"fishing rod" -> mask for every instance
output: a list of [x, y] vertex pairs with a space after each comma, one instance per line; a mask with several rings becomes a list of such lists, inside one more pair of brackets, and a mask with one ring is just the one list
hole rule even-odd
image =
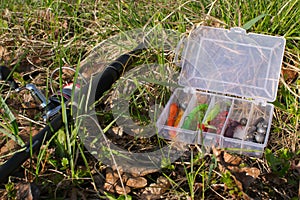
[[[121, 55], [117, 59], [112, 62], [101, 72], [93, 76], [91, 84], [87, 84], [80, 88], [80, 91], [75, 92], [75, 94], [79, 92], [81, 93], [78, 95], [87, 95], [90, 87], [94, 87], [95, 95], [94, 100], [97, 100], [101, 98], [104, 92], [108, 91], [111, 87], [129, 67], [133, 62], [133, 58], [140, 54], [146, 47], [142, 41], [136, 48], [129, 52]], [[39, 133], [32, 138], [32, 142], [25, 145], [21, 150], [17, 152], [9, 159], [5, 163], [0, 166], [0, 183], [7, 182], [9, 176], [25, 162], [30, 157], [31, 153], [37, 152], [40, 148], [44, 141], [50, 140], [53, 135], [64, 125], [63, 120], [62, 113], [58, 112]], [[8, 80], [10, 85], [14, 87], [18, 87], [17, 86], [16, 82], [12, 79], [12, 75], [8, 68], [1, 66], [0, 71], [0, 80]], [[70, 116], [70, 109], [67, 109], [67, 115]], [[88, 101], [88, 106], [95, 102]], [[61, 112], [61, 106], [60, 109]]]

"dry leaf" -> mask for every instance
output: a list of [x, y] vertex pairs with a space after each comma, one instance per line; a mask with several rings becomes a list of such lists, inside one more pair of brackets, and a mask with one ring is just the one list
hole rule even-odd
[[4, 13], [2, 17], [8, 19], [8, 20], [11, 19], [11, 11], [10, 10], [6, 8], [4, 11]]
[[260, 170], [258, 168], [254, 167], [244, 167], [240, 168], [235, 166], [229, 166], [228, 168], [231, 172], [240, 173], [245, 173], [246, 176], [250, 176], [254, 178], [258, 178], [260, 174]]
[[1, 46], [0, 47], [0, 56], [1, 58], [5, 56], [7, 53], [7, 49], [5, 47]]
[[127, 186], [134, 188], [142, 188], [146, 186], [147, 184], [147, 180], [143, 177], [131, 177], [131, 179], [130, 177], [126, 183]]
[[220, 157], [222, 153], [222, 150], [220, 149], [218, 149], [213, 146], [212, 147], [213, 154], [216, 156], [218, 163], [220, 160], [221, 162]]
[[262, 180], [265, 182], [269, 182], [276, 185], [279, 185], [287, 183], [287, 180], [284, 178], [280, 178], [277, 174], [271, 173], [266, 174], [262, 175]]
[[145, 199], [160, 199], [160, 195], [165, 193], [170, 187], [171, 185], [168, 179], [162, 176], [161, 176], [157, 178], [157, 183], [153, 183], [148, 187], [146, 187], [142, 194]]
[[159, 178], [158, 176], [157, 183], [158, 184], [163, 187], [165, 188], [169, 188], [171, 185], [168, 179], [162, 176], [160, 176]]
[[106, 168], [106, 182], [113, 185], [117, 182], [118, 178], [118, 177], [115, 176], [113, 170], [110, 168]]
[[121, 187], [123, 186], [117, 185], [116, 185], [115, 189], [118, 194], [122, 195], [127, 194], [131, 192], [131, 190], [128, 186], [124, 186], [124, 188]]
[[[297, 171], [300, 175], [300, 161], [297, 161], [293, 160], [291, 163], [291, 169], [293, 169], [297, 170]], [[295, 163], [297, 162], [297, 164]]]
[[245, 172], [233, 172], [233, 176], [242, 184], [242, 188], [246, 189], [247, 188], [255, 181], [255, 178], [251, 176], [247, 176]]
[[115, 189], [113, 185], [108, 183], [105, 183], [103, 187], [105, 188], [103, 189], [109, 192], [114, 193], [115, 191]]
[[238, 165], [240, 164], [242, 159], [239, 157], [235, 155], [232, 155], [226, 152], [224, 152], [224, 156], [223, 157], [225, 162], [229, 165]]
[[288, 69], [282, 69], [282, 72], [283, 76], [287, 83], [290, 83], [297, 79], [298, 75], [298, 72], [294, 70]]
[[67, 29], [68, 28], [68, 24], [67, 20], [63, 20], [65, 21], [61, 24], [62, 28]]
[[249, 187], [251, 183], [253, 183], [254, 182], [256, 178], [258, 178], [260, 174], [260, 170], [258, 168], [252, 167], [244, 167], [240, 168], [235, 166], [229, 166], [228, 168], [232, 173], [235, 178], [241, 182], [244, 189]]
[[217, 157], [219, 170], [223, 173], [224, 173], [228, 170], [230, 171], [238, 187], [243, 192], [243, 188], [247, 188], [251, 185], [250, 184], [254, 182], [256, 178], [258, 178], [260, 174], [260, 170], [258, 168], [252, 167], [239, 167], [240, 163], [241, 164], [242, 160], [239, 156], [233, 155], [230, 154], [221, 150], [216, 150], [218, 149], [213, 148], [213, 152]]
[[242, 172], [246, 172], [246, 175], [251, 176], [254, 178], [258, 178], [260, 174], [260, 170], [258, 168], [254, 167], [244, 167], [241, 169]]
[[17, 198], [20, 199], [25, 199], [32, 200], [33, 198], [31, 193], [30, 184], [26, 183], [28, 184], [20, 184], [22, 183], [18, 184], [16, 188], [17, 190]]
[[233, 175], [232, 176], [236, 184], [240, 191], [243, 191], [243, 186], [241, 182]]
[[18, 183], [16, 186], [17, 193], [16, 195], [17, 199], [23, 199], [30, 200], [39, 199], [40, 193], [40, 191], [36, 185], [28, 183]]
[[[251, 198], [243, 191], [244, 185], [237, 177], [232, 175], [233, 178], [237, 186], [242, 193], [243, 196], [242, 197], [243, 200], [250, 200]], [[232, 196], [236, 199], [241, 199], [240, 197]]]
[[18, 146], [18, 145], [15, 141], [11, 140], [10, 140], [4, 144], [0, 149], [0, 153], [1, 155], [5, 155], [5, 154], [10, 152], [11, 151], [15, 150]]
[[158, 185], [159, 184], [153, 183], [148, 187], [144, 189], [146, 190], [142, 193], [146, 193], [150, 194], [149, 193], [153, 195], [159, 195], [164, 193], [166, 191]]
[[131, 175], [136, 177], [145, 176], [149, 174], [154, 173], [160, 170], [159, 168], [157, 169], [151, 169], [143, 168], [133, 167], [129, 169], [128, 170], [128, 171]]

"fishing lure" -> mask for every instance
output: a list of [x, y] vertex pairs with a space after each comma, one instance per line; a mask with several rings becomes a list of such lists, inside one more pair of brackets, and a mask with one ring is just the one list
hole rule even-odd
[[[179, 107], [179, 111], [173, 126], [176, 127], [178, 126], [181, 119], [184, 113], [184, 110], [180, 108]], [[176, 139], [176, 131], [172, 130], [170, 130], [169, 133], [170, 137], [174, 139], [175, 137]]]
[[184, 110], [180, 108], [176, 119], [174, 123], [174, 127], [177, 127], [178, 126], [181, 119], [184, 113]]
[[224, 136], [226, 137], [233, 138], [236, 128], [241, 125], [240, 123], [236, 121], [233, 121], [229, 123], [228, 126], [225, 131]]
[[202, 130], [208, 131], [206, 130], [211, 129], [216, 129], [216, 127], [210, 124], [211, 122], [212, 121], [219, 115], [220, 111], [221, 107], [220, 109], [220, 104], [215, 104], [213, 108], [209, 111], [204, 122], [201, 125]]
[[[177, 121], [179, 117], [182, 118], [178, 115], [180, 114], [180, 110], [182, 110], [181, 108], [179, 111], [179, 106], [175, 103], [171, 103], [169, 111], [169, 115], [167, 121], [167, 125], [170, 126], [175, 126], [177, 122], [178, 124], [179, 122], [178, 123]], [[176, 139], [176, 131], [172, 130], [169, 131], [169, 136], [174, 139], [175, 137]], [[178, 120], [180, 121], [180, 119]]]
[[217, 114], [218, 115], [220, 111], [220, 105], [218, 104], [216, 104], [210, 111], [207, 115], [206, 119], [204, 123], [204, 125], [207, 125], [208, 123], [209, 122], [216, 118]]
[[215, 133], [220, 134], [222, 130], [228, 114], [228, 111], [224, 110], [226, 111], [222, 111], [217, 114], [217, 116], [210, 121], [207, 121], [208, 125], [204, 127], [208, 128], [208, 130], [206, 130], [206, 131]]
[[[191, 125], [193, 124], [191, 123], [197, 121], [202, 121], [202, 119], [204, 116], [205, 111], [207, 110], [208, 106], [207, 104], [200, 104], [191, 111], [188, 116], [186, 116], [185, 120], [182, 126], [183, 129], [188, 129], [192, 130]], [[195, 127], [197, 127], [196, 125]]]
[[175, 121], [178, 114], [179, 107], [178, 106], [176, 103], [171, 103], [169, 111], [169, 115], [167, 121], [167, 125], [170, 126], [174, 126]]

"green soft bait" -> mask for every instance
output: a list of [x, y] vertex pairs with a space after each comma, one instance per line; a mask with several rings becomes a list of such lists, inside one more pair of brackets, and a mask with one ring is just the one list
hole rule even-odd
[[[193, 127], [197, 128], [197, 123], [200, 121], [202, 121], [202, 119], [204, 116], [206, 109], [207, 111], [208, 105], [206, 104], [201, 104], [197, 106], [185, 117], [185, 118], [184, 122], [181, 128], [186, 129], [193, 130], [195, 129], [191, 127]], [[194, 123], [196, 123], [195, 125], [194, 127]]]
[[208, 122], [212, 121], [219, 113], [221, 108], [220, 109], [220, 104], [216, 104], [209, 112], [207, 115], [206, 119], [204, 123], [204, 125], [208, 125]]

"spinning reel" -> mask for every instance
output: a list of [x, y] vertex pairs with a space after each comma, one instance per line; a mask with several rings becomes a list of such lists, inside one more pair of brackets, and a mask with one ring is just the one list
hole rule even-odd
[[[36, 85], [31, 83], [26, 84], [25, 87], [20, 87], [12, 77], [12, 73], [10, 69], [5, 66], [0, 66], [0, 80], [8, 81], [7, 82], [11, 88], [18, 92], [18, 93], [23, 90], [28, 90], [31, 94], [35, 100], [35, 101], [39, 103], [39, 108], [42, 109], [43, 113], [43, 117], [44, 121], [46, 121], [50, 120], [60, 111], [62, 102], [66, 103], [70, 101], [73, 93], [74, 93], [74, 88], [75, 90], [79, 89], [79, 84], [67, 83], [69, 84], [63, 85], [62, 89], [58, 91], [54, 91], [52, 85], [53, 75], [60, 69], [55, 69], [52, 73], [50, 77], [50, 86], [52, 93], [52, 95], [48, 98], [46, 98], [46, 97], [40, 89], [38, 89]], [[62, 69], [66, 69], [68, 70], [75, 71], [74, 69], [67, 67], [62, 67]], [[86, 84], [86, 80], [79, 74], [84, 82]]]

